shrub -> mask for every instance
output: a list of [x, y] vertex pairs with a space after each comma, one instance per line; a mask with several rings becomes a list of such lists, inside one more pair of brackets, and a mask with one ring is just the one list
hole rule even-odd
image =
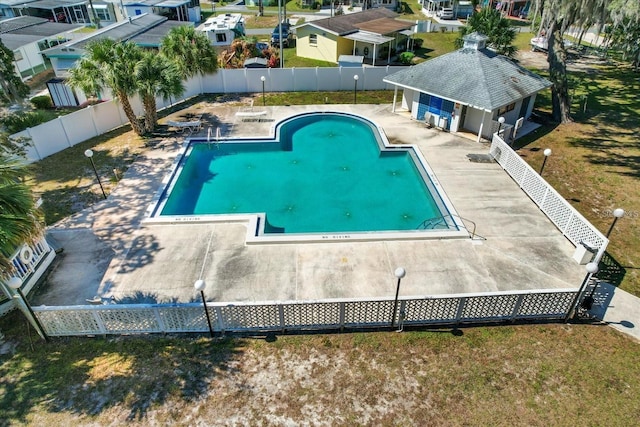
[[31, 102], [35, 109], [50, 109], [53, 107], [53, 103], [51, 97], [48, 95], [41, 95], [43, 96], [38, 96], [31, 99]]
[[40, 124], [50, 120], [50, 117], [42, 111], [33, 111], [17, 114], [10, 114], [2, 119], [2, 123], [10, 134], [17, 133], [30, 127], [34, 127]]
[[406, 65], [410, 65], [415, 54], [411, 52], [404, 52], [400, 54], [399, 59], [402, 64]]
[[415, 40], [414, 38], [414, 45], [415, 49], [419, 49], [423, 46], [424, 40], [420, 38], [416, 38]]

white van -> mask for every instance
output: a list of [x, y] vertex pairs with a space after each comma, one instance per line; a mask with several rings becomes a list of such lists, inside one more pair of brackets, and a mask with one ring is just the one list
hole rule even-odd
[[446, 20], [450, 20], [454, 19], [454, 15], [453, 8], [441, 7], [437, 13], [436, 15], [441, 19]]

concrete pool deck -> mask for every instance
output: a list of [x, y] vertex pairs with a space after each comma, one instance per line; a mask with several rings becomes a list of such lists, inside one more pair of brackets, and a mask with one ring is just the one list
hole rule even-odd
[[[208, 284], [205, 293], [210, 302], [246, 302], [340, 298], [392, 297], [395, 289], [394, 269], [402, 265], [407, 271], [399, 296], [414, 296], [511, 290], [577, 288], [585, 275], [585, 268], [572, 259], [574, 248], [568, 241], [496, 163], [473, 163], [467, 154], [488, 154], [488, 146], [451, 134], [430, 129], [402, 114], [392, 114], [388, 105], [333, 105], [254, 108], [268, 113], [256, 119], [236, 115], [238, 108], [204, 105], [201, 111], [217, 118], [217, 125], [225, 137], [266, 136], [276, 122], [293, 114], [311, 111], [343, 111], [362, 115], [381, 126], [391, 142], [418, 145], [460, 216], [476, 223], [478, 239], [412, 240], [398, 241], [267, 244], [245, 245], [246, 226], [241, 223], [160, 225], [141, 223], [145, 212], [179, 151], [180, 141], [176, 138], [165, 139], [135, 162], [108, 199], [51, 227], [50, 232], [66, 249], [50, 277], [48, 285], [35, 296], [34, 304], [59, 305], [84, 304], [86, 299], [96, 295], [134, 302], [182, 302], [198, 300], [192, 284], [201, 277]], [[206, 136], [206, 128], [199, 134]]]

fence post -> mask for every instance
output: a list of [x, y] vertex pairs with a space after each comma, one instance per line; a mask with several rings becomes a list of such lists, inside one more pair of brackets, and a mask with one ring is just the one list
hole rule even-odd
[[404, 321], [406, 320], [406, 306], [407, 302], [406, 300], [402, 300], [401, 302], [400, 300], [400, 305], [398, 319], [398, 330], [402, 330], [404, 325]]
[[216, 322], [221, 333], [224, 334], [225, 332], [226, 327], [222, 314], [222, 310], [220, 306], [215, 306], [214, 308], [216, 315]]
[[344, 302], [340, 302], [339, 309], [339, 320], [340, 330], [343, 331], [345, 327], [345, 317], [346, 303]]
[[107, 335], [108, 330], [107, 329], [98, 310], [92, 310], [92, 313], [100, 331], [103, 335]]
[[522, 295], [519, 295], [511, 315], [511, 319], [512, 321], [515, 320], [515, 319], [519, 313], [520, 308], [525, 296], [525, 294], [520, 294]]
[[455, 321], [456, 319], [456, 324], [459, 324], [461, 320], [466, 303], [467, 297], [460, 297], [459, 299], [459, 303], [457, 311]]
[[278, 304], [278, 312], [279, 316], [280, 328], [283, 333], [286, 331], [285, 319], [284, 312], [284, 305], [282, 304]]
[[155, 306], [157, 307], [153, 307], [153, 311], [159, 328], [161, 333], [167, 333], [165, 326], [160, 313], [159, 307]]
[[66, 129], [62, 120], [62, 117], [58, 117], [58, 121], [59, 123], [66, 140], [69, 147], [72, 147], [70, 140], [67, 133]]

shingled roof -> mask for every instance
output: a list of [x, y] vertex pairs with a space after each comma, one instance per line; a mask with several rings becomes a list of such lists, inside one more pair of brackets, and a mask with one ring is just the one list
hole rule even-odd
[[[139, 37], [143, 34], [166, 22], [168, 18], [151, 14], [144, 14], [108, 26], [81, 39], [75, 40], [53, 48], [48, 49], [42, 52], [49, 57], [78, 57], [82, 55], [82, 51], [88, 43], [96, 40], [109, 39], [116, 41], [124, 41]], [[152, 34], [154, 40], [158, 39], [159, 34]], [[180, 22], [181, 25], [188, 25], [190, 23]], [[164, 27], [168, 31], [171, 27]], [[144, 42], [149, 42], [149, 39]]]
[[81, 24], [71, 24], [50, 22], [45, 19], [27, 16], [23, 16], [2, 21], [0, 21], [0, 38], [5, 46], [11, 50], [16, 50], [31, 43], [39, 41], [49, 37], [69, 32], [81, 27]]
[[[376, 20], [394, 18], [398, 16], [398, 14], [385, 8], [378, 8], [350, 14], [336, 16], [324, 19], [311, 21], [300, 26], [309, 25], [342, 36], [355, 32], [359, 30], [357, 25]], [[409, 23], [409, 26], [414, 25]]]
[[385, 82], [429, 94], [484, 110], [491, 111], [517, 101], [551, 86], [551, 82], [518, 65], [508, 58], [484, 48], [480, 49], [466, 47], [457, 51], [432, 59], [390, 75], [383, 79]]

